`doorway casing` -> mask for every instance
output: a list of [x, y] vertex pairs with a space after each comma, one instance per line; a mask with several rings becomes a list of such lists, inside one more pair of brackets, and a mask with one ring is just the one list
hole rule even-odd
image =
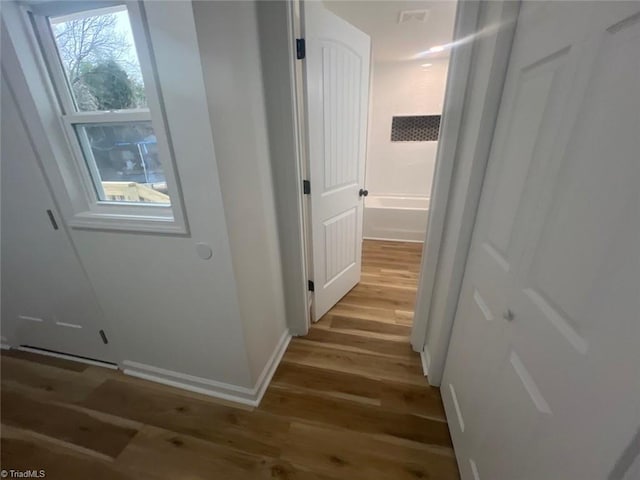
[[[423, 363], [428, 369], [430, 383], [437, 386], [441, 379], [481, 188], [506, 71], [519, 3], [515, 1], [483, 2], [459, 2], [456, 14], [453, 48], [445, 97], [441, 135], [432, 190], [431, 209], [423, 256], [411, 342], [413, 349], [423, 355]], [[304, 8], [303, 1], [289, 2], [258, 2], [258, 15], [263, 37], [268, 35], [274, 44], [284, 45], [288, 56], [288, 69], [279, 71], [268, 62], [275, 54], [263, 51], [263, 65], [266, 89], [278, 84], [279, 102], [272, 102], [268, 115], [275, 119], [292, 115], [293, 132], [270, 132], [271, 148], [287, 146], [288, 156], [272, 160], [273, 178], [287, 179], [287, 185], [275, 189], [283, 263], [287, 310], [289, 329], [295, 335], [305, 335], [310, 327], [309, 298], [306, 292], [307, 280], [313, 269], [306, 260], [311, 248], [307, 231], [308, 198], [302, 194], [302, 181], [309, 170], [306, 146], [303, 72], [301, 61], [295, 59], [295, 39], [305, 37], [301, 18]], [[266, 22], [278, 14], [287, 20], [286, 39], [283, 32], [280, 36]], [[283, 79], [283, 71], [289, 72], [287, 78]]]
[[514, 1], [495, 2], [459, 2], [454, 37], [459, 44], [452, 52], [449, 77], [445, 99], [443, 122], [434, 178], [429, 221], [423, 256], [411, 341], [413, 349], [421, 352], [430, 384], [439, 385], [442, 377], [473, 230], [508, 65], [520, 2]]

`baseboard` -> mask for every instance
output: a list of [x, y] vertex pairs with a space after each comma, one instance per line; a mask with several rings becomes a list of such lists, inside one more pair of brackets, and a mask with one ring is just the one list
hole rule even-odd
[[249, 388], [212, 380], [187, 374], [127, 360], [122, 362], [122, 372], [128, 375], [209, 396], [256, 407], [258, 406], [285, 352], [291, 338], [290, 332], [286, 330], [283, 334], [269, 360], [258, 378], [254, 387]]
[[287, 328], [283, 334], [269, 360], [263, 369], [254, 388], [256, 392], [256, 401], [255, 406], [259, 405], [286, 351], [292, 337], [292, 336]]
[[411, 239], [391, 238], [381, 237], [367, 236], [363, 236], [364, 241], [365, 240], [369, 240], [386, 241], [395, 242], [416, 243], [424, 243], [424, 239]]
[[430, 356], [426, 347], [420, 353], [421, 362], [424, 375], [426, 378], [428, 375], [428, 371], [430, 363]]

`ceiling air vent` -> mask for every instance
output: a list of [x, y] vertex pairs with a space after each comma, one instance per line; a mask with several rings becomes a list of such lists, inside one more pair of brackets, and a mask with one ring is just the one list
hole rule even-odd
[[400, 12], [398, 20], [399, 24], [411, 22], [416, 22], [425, 23], [429, 16], [429, 9], [421, 9], [419, 10], [404, 10]]

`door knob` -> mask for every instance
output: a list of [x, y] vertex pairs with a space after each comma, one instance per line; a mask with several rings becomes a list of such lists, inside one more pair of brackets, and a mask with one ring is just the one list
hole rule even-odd
[[364, 189], [361, 188], [359, 191], [359, 197], [364, 197], [368, 196], [368, 190]]
[[508, 321], [513, 321], [515, 317], [515, 314], [509, 309], [507, 309], [507, 311], [503, 313], [503, 318]]

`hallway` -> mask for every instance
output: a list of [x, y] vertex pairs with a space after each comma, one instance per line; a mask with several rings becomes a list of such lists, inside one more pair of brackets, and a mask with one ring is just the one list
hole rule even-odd
[[293, 339], [259, 408], [252, 409], [122, 375], [117, 372], [58, 359], [11, 351], [2, 354], [2, 469], [46, 469], [47, 478], [59, 479], [255, 479], [260, 478], [301, 479], [458, 479], [458, 473], [438, 388], [429, 387], [422, 373], [419, 355], [412, 351], [408, 343], [422, 244], [364, 241], [362, 281], [313, 327], [307, 337]]

